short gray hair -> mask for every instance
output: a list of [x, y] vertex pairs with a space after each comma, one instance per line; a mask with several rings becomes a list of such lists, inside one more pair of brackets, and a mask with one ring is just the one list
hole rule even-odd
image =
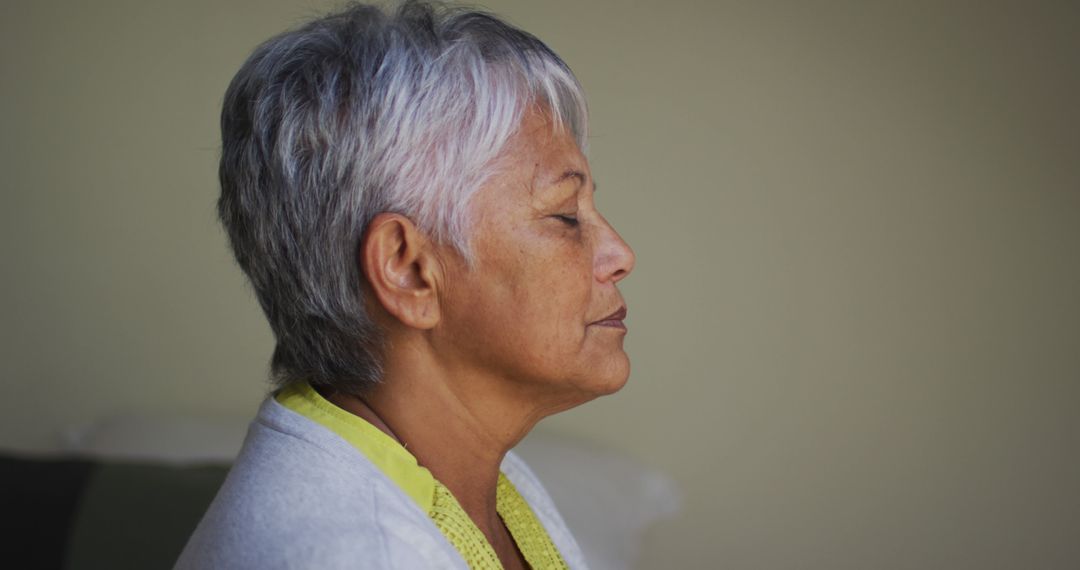
[[223, 102], [219, 213], [239, 265], [248, 276], [276, 338], [270, 374], [277, 385], [299, 380], [358, 395], [382, 379], [382, 335], [366, 310], [358, 252], [364, 229], [378, 212], [396, 212], [409, 217], [436, 241], [453, 246], [469, 260], [469, 199], [495, 171], [498, 158], [531, 105], [541, 105], [557, 128], [567, 128], [584, 152], [587, 135], [587, 111], [582, 88], [566, 64], [539, 39], [486, 13], [411, 0], [390, 11], [358, 4], [272, 38], [258, 47], [230, 83]]

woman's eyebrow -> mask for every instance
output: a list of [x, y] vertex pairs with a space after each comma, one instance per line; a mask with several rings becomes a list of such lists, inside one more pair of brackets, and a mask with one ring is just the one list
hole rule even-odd
[[[571, 178], [576, 178], [578, 181], [578, 186], [579, 188], [585, 184], [588, 179], [584, 172], [573, 169], [569, 169], [564, 172], [551, 183], [551, 186], [555, 186]], [[598, 187], [594, 179], [592, 182], [592, 186], [594, 193]]]

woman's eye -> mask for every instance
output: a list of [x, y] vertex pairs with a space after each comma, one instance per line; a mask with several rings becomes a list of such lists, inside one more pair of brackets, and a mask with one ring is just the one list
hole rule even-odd
[[575, 215], [563, 215], [555, 215], [554, 217], [565, 224], [572, 227], [576, 227], [579, 222]]

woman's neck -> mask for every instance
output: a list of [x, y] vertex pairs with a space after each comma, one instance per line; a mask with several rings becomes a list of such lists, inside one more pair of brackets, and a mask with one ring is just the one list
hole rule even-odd
[[343, 394], [325, 394], [334, 404], [362, 418], [397, 440], [452, 493], [467, 514], [494, 545], [501, 539], [501, 524], [496, 507], [496, 493], [501, 463], [506, 453], [522, 439], [545, 414], [535, 404], [508, 391], [506, 383], [472, 374], [447, 374], [433, 367], [424, 367], [423, 357], [413, 359], [404, 366], [393, 362], [384, 363], [384, 381], [362, 397]]

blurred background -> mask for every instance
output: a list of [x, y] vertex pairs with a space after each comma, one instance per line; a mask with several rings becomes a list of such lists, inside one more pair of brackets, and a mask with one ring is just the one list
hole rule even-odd
[[[592, 117], [591, 160], [601, 209], [637, 252], [639, 265], [622, 286], [630, 308], [631, 380], [623, 392], [546, 420], [541, 429], [618, 451], [673, 478], [684, 496], [682, 512], [652, 527], [643, 544], [640, 568], [981, 568], [1080, 568], [1080, 33], [1080, 3], [1043, 1], [728, 1], [488, 0], [485, 6], [548, 42], [573, 68], [589, 94]], [[120, 413], [248, 419], [264, 396], [272, 337], [215, 221], [218, 115], [225, 86], [256, 43], [338, 4], [305, 0], [36, 2], [17, 0], [0, 3], [0, 169], [2, 181], [0, 312], [0, 448], [20, 453], [58, 450], [74, 428]]]

